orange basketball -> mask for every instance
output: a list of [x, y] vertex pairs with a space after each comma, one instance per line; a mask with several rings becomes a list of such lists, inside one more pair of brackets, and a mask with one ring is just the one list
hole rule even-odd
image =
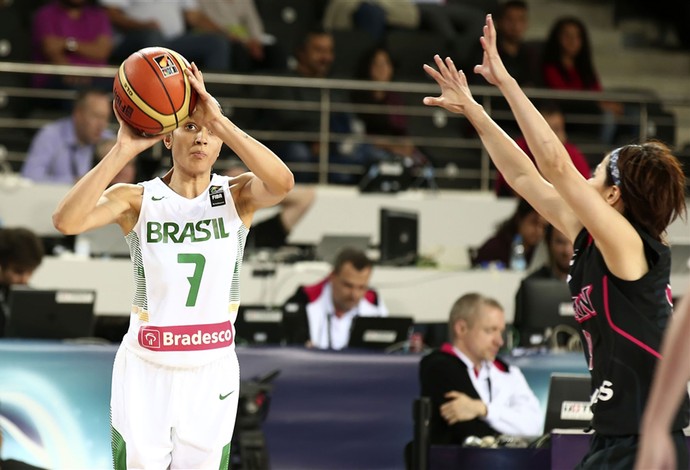
[[190, 66], [186, 59], [175, 51], [161, 47], [148, 47], [140, 50], [132, 54], [122, 63], [114, 80], [113, 90], [116, 110], [118, 114], [125, 122], [144, 135], [157, 135], [170, 132], [176, 128], [188, 118], [196, 103], [197, 94], [192, 88], [184, 71]]

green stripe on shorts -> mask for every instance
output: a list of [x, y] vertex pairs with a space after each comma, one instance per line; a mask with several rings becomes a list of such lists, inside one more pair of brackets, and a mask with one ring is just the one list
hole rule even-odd
[[114, 470], [127, 470], [126, 448], [126, 444], [120, 433], [114, 428], [111, 423], [111, 444], [113, 459], [113, 466]]
[[223, 449], [220, 463], [219, 470], [228, 470], [230, 467], [230, 459], [231, 443], [228, 443]]

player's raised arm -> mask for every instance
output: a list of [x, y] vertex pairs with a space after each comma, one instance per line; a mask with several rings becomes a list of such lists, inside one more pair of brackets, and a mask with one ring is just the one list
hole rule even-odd
[[[481, 41], [484, 51], [482, 64], [475, 67], [475, 72], [482, 75], [490, 83], [497, 86], [507, 101], [534, 156], [540, 171], [555, 188], [582, 225], [586, 227], [600, 247], [610, 269], [619, 277], [630, 280], [639, 278], [646, 272], [647, 266], [643, 258], [642, 241], [634, 228], [626, 219], [616, 205], [621, 195], [618, 185], [610, 185], [611, 193], [603, 196], [578, 172], [563, 145], [543, 117], [530, 101], [513, 78], [507, 72], [499, 56], [496, 43], [496, 33], [491, 15], [487, 15], [486, 23]], [[569, 231], [564, 233], [573, 239], [573, 233]]]
[[456, 69], [452, 59], [448, 58], [444, 62], [437, 54], [434, 59], [438, 70], [424, 64], [425, 71], [440, 85], [441, 95], [437, 97], [425, 97], [424, 104], [431, 106], [440, 106], [452, 112], [465, 115], [476, 130], [489, 154], [496, 165], [512, 188], [530, 203], [537, 211], [571, 239], [574, 239], [581, 226], [562, 199], [554, 189], [540, 174], [532, 162], [516, 144], [491, 118], [473, 98], [464, 73]]
[[186, 72], [192, 85], [199, 95], [198, 103], [192, 117], [207, 127], [235, 152], [253, 174], [242, 190], [240, 204], [248, 204], [250, 213], [259, 208], [274, 205], [282, 200], [285, 196], [294, 186], [294, 176], [287, 166], [269, 149], [261, 143], [243, 131], [226, 117], [222, 113], [216, 100], [205, 90], [202, 73], [193, 62], [190, 68]]
[[[123, 216], [136, 202], [141, 193], [141, 188], [133, 185], [119, 184], [105, 190], [112, 180], [128, 162], [146, 149], [163, 139], [163, 135], [152, 137], [142, 137], [136, 134], [134, 130], [122, 121], [119, 115], [115, 112], [120, 126], [115, 144], [105, 157], [92, 169], [76, 183], [58, 205], [53, 215], [53, 224], [63, 234], [77, 234], [121, 220]], [[122, 222], [123, 230], [127, 231]]]

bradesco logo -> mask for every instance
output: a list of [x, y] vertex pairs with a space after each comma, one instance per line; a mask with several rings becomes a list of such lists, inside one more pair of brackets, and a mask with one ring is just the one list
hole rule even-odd
[[215, 349], [230, 346], [233, 342], [233, 334], [230, 322], [224, 322], [215, 324], [171, 326], [166, 327], [142, 326], [139, 332], [139, 343], [143, 348], [156, 351], [185, 351]]

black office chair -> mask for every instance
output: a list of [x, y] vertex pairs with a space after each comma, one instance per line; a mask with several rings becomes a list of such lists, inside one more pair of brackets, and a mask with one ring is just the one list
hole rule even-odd
[[404, 453], [406, 470], [428, 470], [429, 434], [429, 425], [431, 414], [431, 401], [429, 397], [421, 397], [414, 400], [413, 407], [414, 431], [414, 439], [405, 446]]

